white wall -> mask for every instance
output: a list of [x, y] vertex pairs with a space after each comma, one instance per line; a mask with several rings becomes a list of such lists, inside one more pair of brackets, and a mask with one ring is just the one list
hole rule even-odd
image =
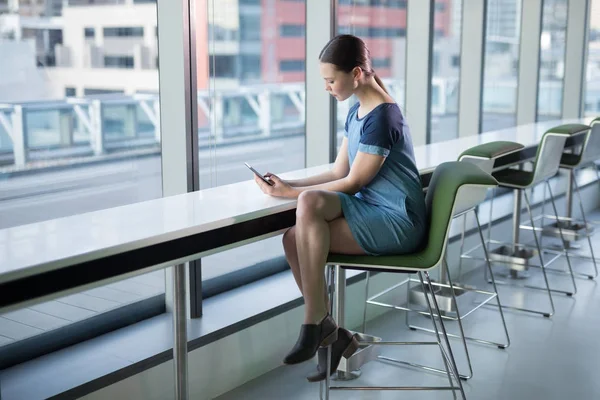
[[83, 96], [83, 88], [90, 88], [112, 90], [123, 90], [127, 94], [132, 94], [137, 91], [152, 92], [158, 93], [159, 87], [158, 70], [142, 70], [110, 68], [83, 69], [65, 68], [53, 68], [47, 69], [46, 73], [56, 93], [64, 94], [64, 87], [74, 87], [78, 96]]
[[14, 102], [49, 99], [52, 95], [50, 88], [51, 79], [46, 73], [47, 70], [36, 68], [35, 43], [31, 40], [16, 42], [18, 41], [4, 41], [0, 40], [0, 52], [1, 56], [0, 67], [0, 102]]

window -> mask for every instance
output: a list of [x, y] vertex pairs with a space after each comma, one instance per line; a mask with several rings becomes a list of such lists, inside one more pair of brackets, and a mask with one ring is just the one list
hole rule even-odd
[[143, 27], [111, 27], [109, 28], [104, 28], [103, 31], [105, 37], [143, 37], [144, 29]]
[[543, 9], [542, 30], [540, 40], [540, 59], [537, 120], [556, 119], [562, 118], [562, 99], [565, 58], [565, 49], [568, 0], [545, 0], [543, 4]]
[[364, 38], [370, 37], [373, 38], [397, 38], [406, 36], [406, 29], [404, 28], [375, 27], [355, 26], [357, 27], [345, 25], [339, 27], [337, 31], [341, 34], [352, 34]]
[[280, 36], [283, 37], [304, 37], [305, 35], [305, 25], [295, 25], [285, 24], [280, 26]]
[[87, 96], [103, 95], [110, 94], [123, 94], [125, 90], [113, 90], [109, 89], [89, 88], [84, 88], [84, 95]]
[[240, 64], [241, 72], [241, 79], [244, 81], [260, 81], [261, 75], [261, 55], [241, 55], [241, 66]]
[[[121, 37], [142, 37], [144, 26], [157, 26], [157, 13], [137, 12], [155, 5], [120, 1], [86, 2], [85, 7], [62, 7], [62, 1], [52, 1], [50, 6], [53, 15], [56, 3], [61, 6], [62, 14], [52, 25], [52, 29], [23, 30], [24, 42], [3, 35], [0, 41], [0, 102], [9, 104], [0, 111], [9, 121], [22, 110], [24, 123], [8, 132], [0, 122], [0, 152], [3, 158], [0, 173], [0, 229], [19, 226], [158, 198], [162, 196], [161, 159], [161, 135], [156, 113], [160, 100], [158, 75], [132, 71], [134, 43]], [[158, 271], [120, 281], [0, 315], [0, 370], [7, 366], [8, 356], [24, 345], [28, 351], [18, 353], [25, 357], [38, 357], [43, 349], [59, 348], [128, 324], [137, 320], [141, 309], [156, 315], [164, 312], [164, 301], [158, 305], [165, 292], [164, 271]], [[27, 7], [31, 20], [43, 20], [51, 2], [36, 1], [37, 7]], [[90, 49], [88, 45], [97, 35], [112, 37], [109, 43], [100, 41]], [[25, 138], [26, 147], [23, 152], [13, 144], [13, 137]], [[154, 58], [158, 53], [156, 40], [145, 43]], [[118, 310], [124, 320], [107, 319], [107, 312]], [[110, 27], [116, 15], [130, 27]], [[152, 92], [142, 98], [125, 93]], [[53, 68], [48, 61], [55, 57], [60, 68]], [[12, 174], [11, 169], [23, 170], [27, 174]], [[95, 116], [100, 120], [100, 124], [90, 123]], [[104, 62], [115, 69], [103, 69]], [[87, 324], [91, 317], [99, 323]], [[59, 43], [62, 51], [53, 53]], [[144, 153], [144, 157], [131, 156]]]
[[231, 55], [216, 55], [211, 57], [209, 65], [210, 76], [218, 78], [237, 78], [236, 63], [236, 57]]
[[488, 0], [485, 44], [482, 125], [483, 132], [511, 127], [516, 125], [516, 110], [518, 75], [519, 45], [520, 35], [520, 17], [522, 0]]
[[454, 67], [460, 67], [460, 55], [456, 55], [458, 56], [452, 56], [451, 59], [451, 65]]
[[[253, 175], [242, 163], [246, 161], [259, 171], [279, 173], [305, 168], [305, 129], [304, 116], [306, 3], [302, 0], [239, 1], [240, 7], [225, 7], [222, 0], [208, 0], [208, 14], [196, 17], [197, 47], [197, 66], [199, 166], [199, 186], [204, 189], [253, 179]], [[232, 287], [238, 282], [248, 282], [288, 268], [283, 255], [281, 235], [206, 257], [201, 259], [202, 288], [203, 296], [207, 297]], [[220, 42], [229, 33], [239, 32], [239, 47]], [[226, 286], [214, 286], [228, 273]], [[208, 40], [201, 34], [208, 31]]]
[[[444, 7], [438, 7], [443, 3], [436, 3], [434, 18], [434, 23], [436, 27], [433, 41], [431, 95], [431, 130], [429, 139], [431, 143], [448, 140], [458, 137], [458, 111], [461, 43], [462, 19], [462, 1], [447, 2]], [[449, 14], [453, 16], [452, 20], [448, 19]]]
[[372, 61], [372, 65], [374, 69], [377, 68], [390, 68], [391, 66], [391, 58], [387, 57], [388, 58], [373, 58]]
[[95, 36], [95, 29], [93, 28], [88, 27], [84, 28], [84, 34], [85, 38], [94, 38]]
[[243, 41], [259, 41], [261, 37], [261, 27], [260, 14], [244, 14], [240, 16], [240, 39]]
[[600, 113], [600, 23], [600, 0], [591, 0], [589, 20], [589, 31], [588, 40], [587, 59], [585, 79], [584, 115], [587, 117], [597, 117]]
[[[405, 63], [407, 17], [406, 6], [406, 1], [378, 0], [340, 0], [338, 9], [337, 20], [339, 34], [352, 34], [363, 38], [371, 53], [373, 67], [385, 86], [388, 92], [402, 109], [404, 105]], [[353, 97], [345, 101], [337, 103], [337, 143], [338, 149], [342, 142], [347, 114], [351, 106], [356, 103], [357, 99]], [[410, 117], [406, 116], [409, 124], [410, 124]]]
[[364, 6], [370, 5], [376, 7], [382, 7], [397, 8], [406, 9], [407, 0], [339, 0], [339, 5], [366, 5]]
[[305, 69], [305, 61], [303, 60], [282, 60], [284, 61], [280, 61], [280, 71], [283, 72], [289, 72], [304, 71]]
[[134, 68], [134, 58], [131, 56], [104, 56], [104, 64], [105, 68]]

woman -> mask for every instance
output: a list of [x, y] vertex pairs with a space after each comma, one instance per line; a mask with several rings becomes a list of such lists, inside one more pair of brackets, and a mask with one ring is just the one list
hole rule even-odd
[[287, 364], [296, 364], [312, 358], [320, 347], [318, 372], [308, 377], [310, 382], [325, 379], [326, 346], [332, 344], [332, 373], [336, 370], [342, 356], [348, 358], [357, 350], [358, 342], [348, 330], [337, 326], [330, 315], [325, 287], [324, 269], [328, 253], [363, 255], [401, 254], [416, 251], [425, 235], [425, 206], [419, 174], [415, 163], [411, 137], [399, 107], [389, 95], [373, 69], [369, 51], [362, 40], [352, 35], [341, 35], [334, 38], [325, 46], [320, 55], [320, 71], [325, 83], [325, 89], [340, 102], [354, 95], [359, 101], [349, 111], [346, 121], [344, 138], [332, 170], [319, 175], [300, 180], [285, 181], [270, 173], [265, 175], [271, 180], [271, 187], [255, 176], [256, 182], [266, 194], [280, 197], [297, 198], [296, 225], [284, 233], [283, 242], [286, 257], [305, 302], [304, 320], [297, 343], [283, 361]]

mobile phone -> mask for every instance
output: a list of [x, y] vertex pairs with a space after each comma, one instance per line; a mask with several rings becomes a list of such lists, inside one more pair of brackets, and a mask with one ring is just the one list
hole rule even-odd
[[244, 164], [257, 176], [261, 179], [267, 184], [272, 186], [273, 184], [271, 181], [266, 178], [247, 163], [245, 162]]

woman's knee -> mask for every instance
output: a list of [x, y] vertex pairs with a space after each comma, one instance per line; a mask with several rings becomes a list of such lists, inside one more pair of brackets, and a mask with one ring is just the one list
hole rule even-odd
[[297, 205], [296, 213], [297, 221], [300, 220], [308, 219], [320, 216], [325, 205], [326, 200], [324, 195], [321, 191], [313, 190], [302, 192], [298, 198]]

